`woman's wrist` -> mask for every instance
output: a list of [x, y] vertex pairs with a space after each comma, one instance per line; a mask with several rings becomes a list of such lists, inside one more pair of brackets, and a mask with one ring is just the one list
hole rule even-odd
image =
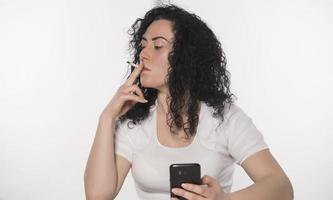
[[111, 114], [110, 113], [102, 112], [99, 118], [100, 121], [106, 121], [104, 120], [108, 121], [112, 121], [113, 122], [117, 120], [118, 118], [118, 117]]

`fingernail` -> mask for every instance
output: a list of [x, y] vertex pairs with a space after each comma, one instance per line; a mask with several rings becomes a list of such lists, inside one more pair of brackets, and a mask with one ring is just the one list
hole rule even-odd
[[145, 103], [149, 102], [145, 99], [142, 101]]
[[175, 188], [174, 189], [173, 187], [172, 192], [176, 194], [178, 193], [178, 190]]

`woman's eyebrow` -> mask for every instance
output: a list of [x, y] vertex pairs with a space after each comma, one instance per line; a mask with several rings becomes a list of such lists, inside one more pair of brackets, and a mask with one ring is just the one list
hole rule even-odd
[[[153, 37], [152, 40], [153, 41], [157, 40], [158, 39], [162, 39], [168, 42], [168, 43], [172, 43], [164, 37], [162, 36], [155, 36], [157, 37]], [[148, 41], [147, 40], [145, 36], [142, 36], [142, 40]]]

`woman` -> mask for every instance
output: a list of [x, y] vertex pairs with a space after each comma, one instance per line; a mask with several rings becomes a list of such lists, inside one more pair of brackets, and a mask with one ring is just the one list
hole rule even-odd
[[[134, 62], [138, 63], [126, 81], [118, 90], [100, 116], [97, 131], [87, 164], [85, 174], [85, 188], [87, 199], [112, 199], [116, 197], [126, 176], [131, 168], [137, 191], [140, 199], [170, 199], [169, 172], [169, 166], [173, 163], [200, 163], [203, 176], [201, 185], [187, 184], [183, 185], [183, 189], [175, 189], [171, 191], [175, 194], [186, 199], [253, 200], [286, 200], [293, 199], [293, 192], [291, 184], [288, 178], [271, 154], [261, 134], [256, 128], [249, 117], [238, 107], [233, 104], [233, 96], [229, 89], [230, 83], [228, 73], [226, 69], [226, 60], [220, 44], [214, 34], [200, 18], [174, 5], [168, 5], [154, 8], [146, 13], [143, 19], [139, 19], [133, 24], [131, 33]], [[241, 165], [252, 180], [254, 184], [239, 191], [230, 192], [235, 163]]]

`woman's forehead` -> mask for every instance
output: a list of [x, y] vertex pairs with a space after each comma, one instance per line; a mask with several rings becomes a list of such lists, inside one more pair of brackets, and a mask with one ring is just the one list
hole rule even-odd
[[163, 37], [170, 41], [174, 36], [173, 32], [172, 31], [172, 25], [170, 21], [166, 20], [157, 20], [153, 22], [152, 22], [147, 29], [143, 37], [144, 38], [148, 40], [152, 40], [152, 38], [161, 37]]

